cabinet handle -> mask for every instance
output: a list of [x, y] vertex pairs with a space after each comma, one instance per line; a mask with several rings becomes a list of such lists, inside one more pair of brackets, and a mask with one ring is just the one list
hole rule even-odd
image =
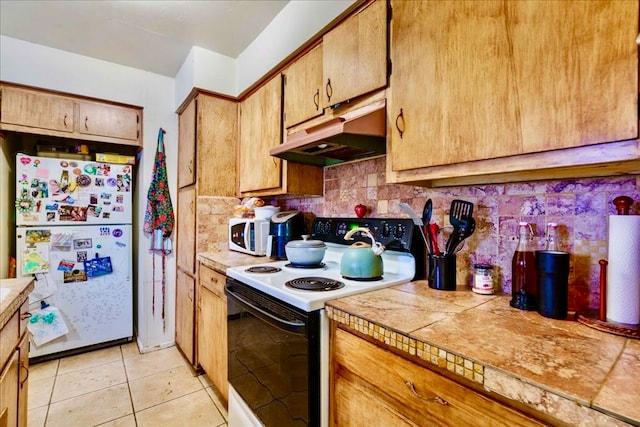
[[[400, 112], [400, 114], [396, 117], [395, 124], [400, 136], [400, 138], [403, 138], [403, 135], [405, 131], [405, 122], [403, 114], [403, 110], [401, 107]], [[400, 123], [402, 124], [402, 128], [400, 127]]]
[[63, 123], [66, 129], [67, 126], [67, 116], [69, 115], [65, 114], [63, 119]]
[[332, 88], [330, 79], [328, 79], [327, 82], [325, 89], [326, 91], [328, 103], [330, 101], [332, 96], [333, 90]]
[[30, 318], [33, 315], [29, 312], [24, 312], [26, 313], [21, 314], [20, 319], [23, 320]]
[[22, 389], [24, 385], [28, 379], [29, 375], [29, 370], [27, 366], [25, 366], [25, 362], [21, 360], [20, 365], [21, 369], [23, 369], [26, 371], [26, 375], [23, 381], [20, 382], [20, 388]]
[[190, 209], [191, 213], [194, 213], [194, 203], [192, 200], [190, 203]]
[[88, 130], [88, 116], [85, 116], [85, 129]]
[[440, 404], [444, 405], [448, 405], [448, 402], [441, 398], [442, 397], [437, 396], [430, 398], [425, 397], [420, 395], [416, 390], [414, 384], [410, 381], [405, 381], [405, 385], [409, 388], [416, 397], [427, 402], [431, 402]]
[[319, 91], [319, 87], [314, 95], [313, 100], [317, 112], [319, 109], [319, 96], [320, 98]]
[[188, 170], [189, 174], [193, 174], [193, 160], [190, 160], [188, 166]]

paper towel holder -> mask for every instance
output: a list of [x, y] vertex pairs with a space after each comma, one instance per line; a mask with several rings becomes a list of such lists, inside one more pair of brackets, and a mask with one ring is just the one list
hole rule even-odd
[[598, 309], [588, 309], [575, 312], [575, 320], [585, 325], [598, 330], [630, 338], [640, 339], [640, 324], [636, 325], [627, 324], [609, 321], [606, 320], [606, 269], [608, 264], [607, 260], [599, 259], [600, 271], [599, 281], [600, 299], [600, 305]]

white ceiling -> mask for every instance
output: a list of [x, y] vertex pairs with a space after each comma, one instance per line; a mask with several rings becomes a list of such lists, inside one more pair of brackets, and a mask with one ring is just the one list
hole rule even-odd
[[6, 36], [152, 72], [174, 78], [193, 45], [234, 58], [249, 45], [287, 4], [290, 0], [192, 0], [188, 1], [154, 0], [124, 0], [118, 1], [96, 0], [0, 0], [0, 33]]

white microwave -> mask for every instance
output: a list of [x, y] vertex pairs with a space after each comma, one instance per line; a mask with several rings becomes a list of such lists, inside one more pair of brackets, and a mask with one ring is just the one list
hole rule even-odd
[[270, 222], [269, 220], [242, 218], [233, 218], [229, 220], [229, 249], [257, 256], [264, 256], [267, 252], [267, 242], [269, 234]]

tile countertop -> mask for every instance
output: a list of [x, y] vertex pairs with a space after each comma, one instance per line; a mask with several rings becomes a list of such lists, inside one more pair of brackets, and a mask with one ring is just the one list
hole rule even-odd
[[34, 281], [32, 277], [25, 277], [27, 278], [7, 279], [0, 279], [0, 293], [1, 297], [0, 302], [0, 329], [5, 325], [12, 316], [20, 307], [28, 297], [29, 293], [34, 289]]
[[572, 425], [640, 425], [640, 341], [597, 331], [577, 322], [550, 319], [533, 312], [520, 311], [509, 306], [509, 295], [478, 295], [466, 289], [450, 292], [430, 289], [425, 280], [334, 300], [326, 303], [329, 318], [398, 349], [405, 351], [422, 359], [482, 385], [485, 389], [499, 394]]

